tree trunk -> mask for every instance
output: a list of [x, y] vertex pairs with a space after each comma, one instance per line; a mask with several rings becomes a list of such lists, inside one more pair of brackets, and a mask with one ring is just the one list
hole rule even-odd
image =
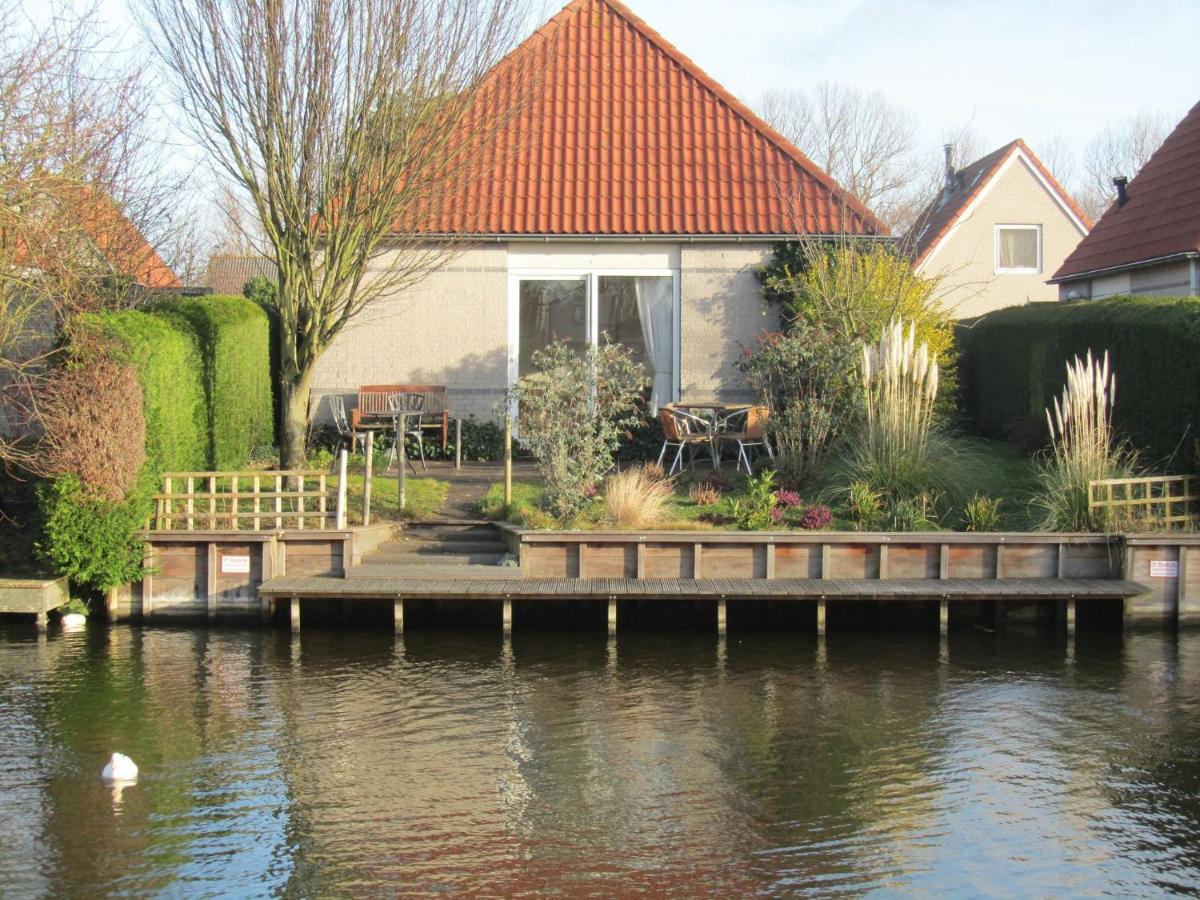
[[281, 387], [282, 423], [280, 454], [280, 465], [282, 469], [297, 469], [303, 467], [306, 457], [306, 446], [312, 372], [309, 368], [301, 372], [294, 380], [284, 378]]

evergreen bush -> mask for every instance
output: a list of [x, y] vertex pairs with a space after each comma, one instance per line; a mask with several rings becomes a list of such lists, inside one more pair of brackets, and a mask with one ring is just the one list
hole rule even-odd
[[1200, 298], [1124, 297], [1014, 307], [992, 313], [960, 330], [962, 405], [980, 431], [989, 436], [1022, 439], [1034, 447], [1046, 444], [1045, 410], [1062, 387], [1064, 366], [1076, 356], [1109, 354], [1113, 369], [1121, 373], [1113, 414], [1113, 429], [1139, 449], [1142, 462], [1181, 471], [1194, 469], [1197, 428], [1200, 424], [1200, 380], [1193, 375], [1200, 355]]

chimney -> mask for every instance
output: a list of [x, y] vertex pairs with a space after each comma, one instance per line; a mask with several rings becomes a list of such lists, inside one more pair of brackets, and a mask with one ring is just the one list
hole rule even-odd
[[1117, 176], [1112, 179], [1112, 183], [1116, 189], [1117, 195], [1116, 201], [1118, 208], [1123, 207], [1129, 199], [1127, 190], [1128, 180], [1127, 176]]
[[948, 143], [944, 145], [945, 163], [945, 169], [944, 184], [941, 202], [943, 204], [949, 201], [957, 186], [957, 174], [954, 165], [954, 152], [955, 148], [954, 144]]

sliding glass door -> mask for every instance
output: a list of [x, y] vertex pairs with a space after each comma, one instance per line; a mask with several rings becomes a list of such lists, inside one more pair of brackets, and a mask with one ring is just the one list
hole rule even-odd
[[651, 409], [675, 398], [678, 350], [675, 278], [673, 274], [608, 274], [600, 272], [514, 275], [515, 321], [509, 320], [515, 331], [510, 362], [510, 378], [521, 378], [533, 372], [532, 355], [539, 349], [555, 341], [566, 341], [580, 348], [616, 342], [629, 348], [636, 362], [643, 364], [650, 384]]

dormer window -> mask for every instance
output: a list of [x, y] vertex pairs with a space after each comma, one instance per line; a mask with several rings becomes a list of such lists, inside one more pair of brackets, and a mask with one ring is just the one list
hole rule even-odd
[[996, 225], [995, 230], [995, 273], [1000, 274], [1039, 274], [1042, 270], [1042, 234], [1040, 225]]

